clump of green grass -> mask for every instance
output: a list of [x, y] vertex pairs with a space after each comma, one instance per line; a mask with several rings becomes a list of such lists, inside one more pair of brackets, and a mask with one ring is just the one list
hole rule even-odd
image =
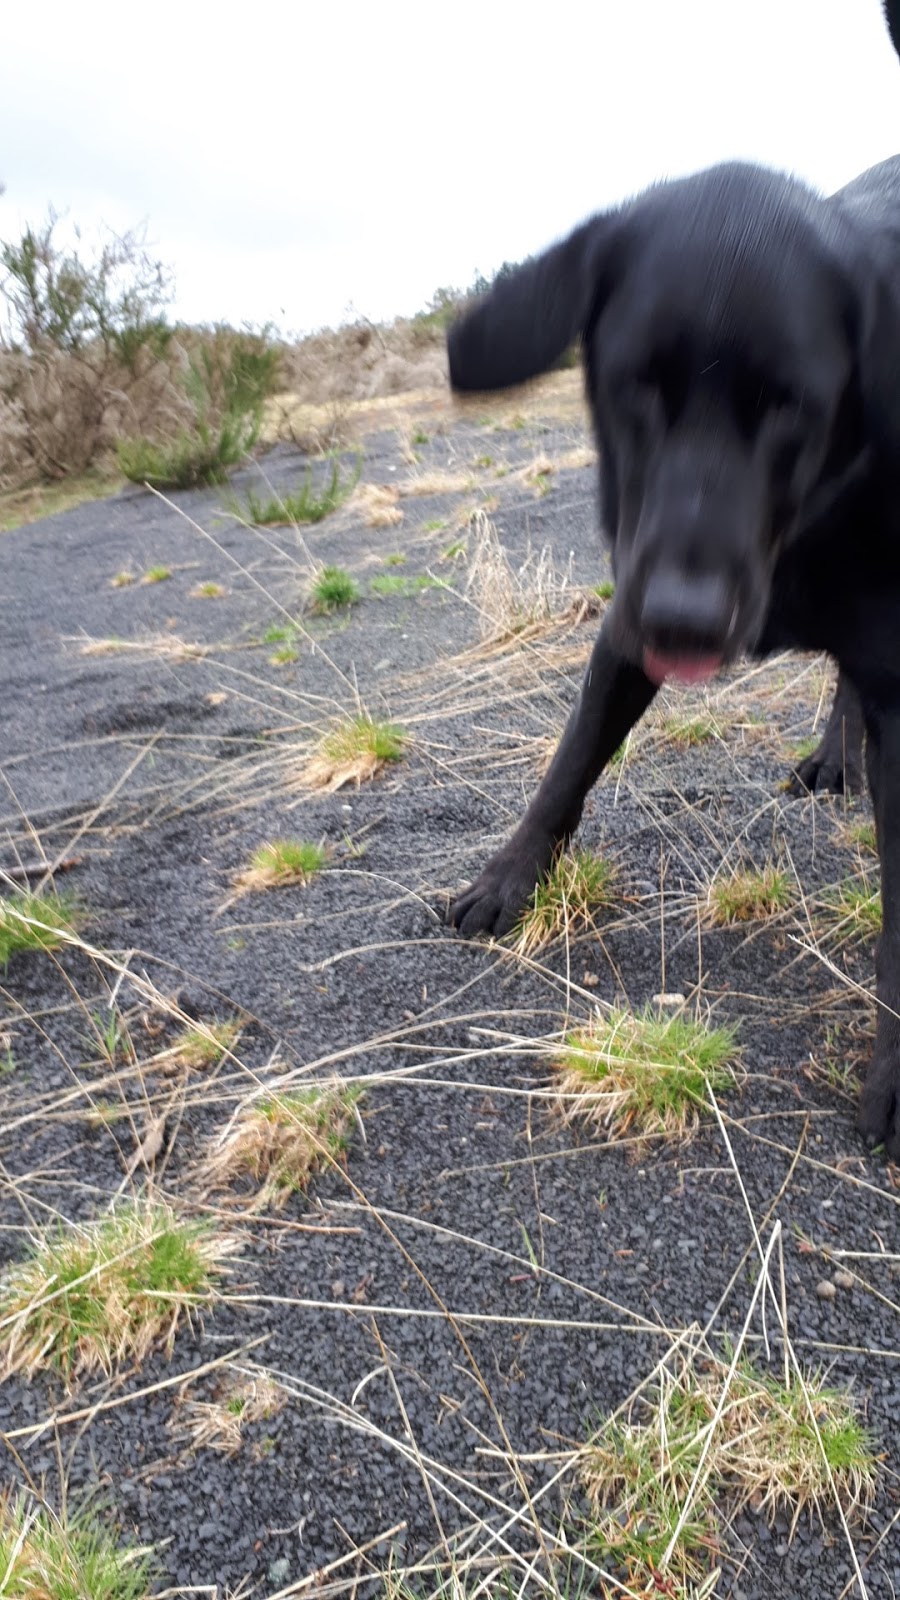
[[27, 1257], [10, 1268], [0, 1280], [0, 1371], [33, 1373], [50, 1364], [68, 1378], [100, 1369], [109, 1374], [128, 1360], [140, 1361], [159, 1343], [170, 1346], [180, 1319], [211, 1300], [213, 1282], [233, 1244], [197, 1222], [183, 1220], [165, 1203], [142, 1199], [129, 1202], [92, 1223], [47, 1229], [33, 1236]]
[[225, 587], [219, 582], [212, 580], [207, 580], [196, 585], [191, 591], [191, 598], [204, 599], [215, 599], [224, 597], [227, 592]]
[[822, 894], [822, 904], [828, 916], [829, 928], [825, 931], [843, 936], [875, 939], [881, 934], [883, 919], [882, 902], [880, 890], [872, 887], [867, 878], [863, 877], [855, 879], [849, 879]]
[[33, 951], [52, 951], [60, 948], [65, 942], [66, 936], [75, 932], [79, 918], [71, 900], [51, 892], [42, 895], [26, 892], [0, 897], [0, 964], [5, 966], [13, 955]]
[[875, 823], [871, 821], [865, 821], [849, 827], [846, 831], [847, 842], [862, 852], [873, 855], [877, 854], [877, 833]]
[[310, 596], [311, 609], [318, 614], [329, 614], [339, 609], [348, 608], [360, 600], [360, 588], [350, 573], [336, 566], [325, 566], [317, 574], [311, 587]]
[[216, 1066], [236, 1044], [241, 1032], [241, 1023], [233, 1019], [228, 1019], [185, 1028], [175, 1039], [167, 1053], [167, 1059], [178, 1065], [197, 1070]]
[[600, 855], [584, 850], [560, 851], [548, 872], [535, 888], [532, 901], [516, 929], [516, 951], [528, 956], [567, 932], [572, 934], [592, 924], [594, 912], [612, 903], [615, 872], [611, 863]]
[[152, 585], [169, 580], [172, 576], [171, 569], [161, 563], [153, 566], [145, 571], [140, 581], [145, 585]]
[[431, 587], [446, 587], [438, 579], [426, 574], [409, 576], [397, 574], [382, 574], [373, 578], [370, 584], [371, 592], [382, 597], [399, 596], [408, 597]]
[[105, 1526], [84, 1507], [80, 1512], [56, 1514], [26, 1493], [14, 1494], [7, 1489], [0, 1498], [0, 1574], [2, 1593], [15, 1600], [144, 1600], [150, 1589], [153, 1561], [150, 1549], [120, 1546]]
[[707, 903], [708, 920], [715, 925], [729, 925], [765, 919], [784, 910], [791, 900], [791, 880], [786, 871], [770, 863], [762, 871], [750, 870], [735, 872], [729, 876], [716, 878], [709, 887]]
[[[779, 1512], [791, 1515], [791, 1538], [804, 1509], [820, 1515], [837, 1492], [848, 1520], [868, 1506], [875, 1486], [876, 1454], [849, 1395], [826, 1385], [818, 1372], [786, 1382], [742, 1359], [729, 1379], [729, 1365], [711, 1355], [684, 1360], [674, 1374], [665, 1369], [656, 1388], [634, 1403], [626, 1420], [612, 1419], [592, 1438], [583, 1458], [582, 1478], [590, 1510], [587, 1528], [589, 1546], [618, 1562], [635, 1588], [654, 1587], [663, 1571], [674, 1596], [707, 1575], [718, 1548], [723, 1513], [731, 1519], [750, 1504], [771, 1523]], [[692, 1498], [682, 1527], [678, 1527], [690, 1493]]]
[[332, 461], [330, 476], [320, 491], [314, 488], [312, 467], [308, 468], [302, 485], [296, 490], [262, 499], [250, 488], [246, 494], [247, 520], [258, 526], [272, 526], [298, 524], [316, 524], [322, 521], [345, 501], [358, 481], [361, 469], [360, 461], [346, 477], [342, 477], [340, 460], [336, 456]]
[[717, 722], [710, 714], [699, 714], [692, 717], [671, 716], [664, 719], [662, 726], [666, 737], [678, 750], [685, 750], [699, 746], [719, 736], [721, 731]]
[[362, 1090], [337, 1082], [281, 1092], [245, 1102], [209, 1153], [204, 1165], [204, 1176], [215, 1187], [241, 1176], [249, 1176], [258, 1184], [253, 1209], [282, 1208], [293, 1194], [305, 1191], [316, 1174], [344, 1159]]
[[336, 724], [323, 738], [304, 770], [303, 779], [305, 786], [333, 791], [351, 782], [359, 784], [372, 778], [388, 763], [399, 761], [405, 752], [409, 735], [400, 727], [375, 720], [364, 712]]
[[715, 1029], [684, 1015], [660, 1015], [650, 1008], [637, 1013], [615, 1008], [606, 1013], [596, 1012], [588, 1025], [569, 1034], [563, 1051], [554, 1064], [558, 1111], [567, 1123], [577, 1122], [617, 1138], [630, 1134], [684, 1137], [696, 1127], [701, 1110], [708, 1108], [707, 1084], [717, 1093], [733, 1086], [735, 1079], [736, 1031], [729, 1027]]
[[615, 591], [615, 584], [612, 579], [602, 580], [602, 581], [595, 585], [593, 591], [600, 600], [607, 601], [611, 600]]
[[249, 867], [238, 876], [237, 883], [243, 890], [261, 890], [306, 882], [325, 866], [328, 852], [322, 845], [307, 841], [280, 839], [261, 845], [253, 854]]
[[282, 667], [292, 664], [299, 660], [299, 650], [293, 645], [285, 644], [277, 648], [269, 658], [271, 666]]

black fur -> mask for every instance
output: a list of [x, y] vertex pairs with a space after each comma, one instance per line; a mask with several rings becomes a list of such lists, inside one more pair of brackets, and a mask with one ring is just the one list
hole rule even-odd
[[[884, 919], [877, 960], [878, 1033], [858, 1116], [865, 1138], [900, 1160], [900, 163], [898, 156], [870, 170], [831, 198], [822, 198], [795, 179], [736, 163], [660, 186], [577, 229], [570, 237], [501, 282], [451, 329], [448, 341], [451, 381], [457, 391], [505, 388], [546, 370], [576, 337], [582, 340], [589, 402], [602, 465], [601, 498], [616, 579], [615, 596], [597, 640], [580, 697], [552, 763], [514, 836], [451, 907], [450, 919], [464, 934], [508, 932], [556, 851], [578, 825], [585, 795], [624, 736], [651, 702], [662, 676], [700, 676], [746, 652], [759, 655], [789, 647], [829, 652], [839, 665], [838, 695], [820, 750], [794, 774], [795, 787], [851, 788], [859, 780], [863, 731], [880, 848]], [[900, 0], [885, 7], [894, 42], [900, 52]]]

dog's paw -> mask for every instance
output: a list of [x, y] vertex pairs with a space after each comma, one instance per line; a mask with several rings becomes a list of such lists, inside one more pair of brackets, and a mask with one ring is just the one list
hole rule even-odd
[[792, 768], [785, 785], [785, 790], [792, 798], [801, 798], [809, 794], [828, 793], [851, 796], [861, 793], [864, 785], [861, 754], [847, 752], [841, 743], [826, 736], [812, 754]]
[[492, 857], [480, 875], [450, 906], [446, 920], [466, 938], [485, 933], [499, 938], [510, 932], [520, 919], [532, 896], [536, 885], [552, 859], [553, 847], [549, 840], [525, 849], [509, 846]]
[[900, 1062], [879, 1060], [877, 1056], [871, 1062], [861, 1094], [858, 1118], [858, 1126], [870, 1149], [884, 1144], [886, 1154], [891, 1161], [900, 1162]]

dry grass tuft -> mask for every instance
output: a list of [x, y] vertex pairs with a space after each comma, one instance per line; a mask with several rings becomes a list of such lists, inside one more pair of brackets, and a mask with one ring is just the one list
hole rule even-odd
[[664, 1135], [670, 1138], [686, 1137], [698, 1124], [701, 1111], [709, 1108], [707, 1085], [718, 1091], [732, 1087], [735, 1081], [736, 1035], [732, 1028], [714, 1029], [682, 1015], [660, 1015], [649, 1008], [639, 1013], [614, 1008], [607, 1012], [597, 1011], [587, 1026], [570, 1033], [556, 1067], [557, 1110], [567, 1124], [577, 1123], [612, 1137]]
[[548, 545], [537, 554], [530, 553], [519, 568], [514, 568], [501, 544], [495, 526], [483, 509], [472, 512], [469, 522], [468, 572], [465, 592], [477, 609], [482, 640], [492, 644], [535, 636], [568, 612], [573, 602], [572, 557], [561, 572], [556, 566]]
[[249, 1175], [259, 1186], [249, 1205], [253, 1211], [283, 1207], [293, 1194], [305, 1191], [316, 1173], [344, 1159], [361, 1091], [337, 1081], [248, 1100], [241, 1106], [209, 1152], [203, 1166], [203, 1179], [210, 1187], [217, 1188]]
[[211, 1449], [230, 1456], [236, 1455], [242, 1446], [244, 1427], [260, 1421], [265, 1421], [282, 1409], [285, 1403], [284, 1390], [265, 1372], [227, 1385], [215, 1401], [186, 1401], [178, 1417], [177, 1432], [186, 1438], [192, 1449]]
[[403, 729], [391, 724], [378, 722], [363, 712], [337, 724], [324, 736], [302, 773], [301, 782], [306, 787], [333, 792], [350, 783], [360, 784], [371, 779], [389, 762], [400, 761], [406, 749], [409, 737]]
[[198, 1307], [212, 1303], [212, 1286], [226, 1256], [236, 1248], [236, 1241], [216, 1235], [202, 1223], [184, 1220], [167, 1204], [140, 1197], [85, 1225], [68, 1224], [33, 1234], [27, 1258], [13, 1265], [0, 1281], [0, 1369], [4, 1376], [20, 1370], [29, 1376], [49, 1365], [70, 1377], [99, 1370], [110, 1374], [128, 1360], [139, 1362], [160, 1343], [170, 1348], [178, 1323]]
[[766, 919], [784, 910], [790, 902], [791, 880], [787, 872], [769, 862], [761, 871], [751, 870], [738, 871], [728, 876], [715, 879], [708, 889], [706, 915], [710, 925], [730, 925]]
[[351, 499], [351, 504], [362, 509], [366, 525], [370, 527], [384, 527], [398, 525], [403, 519], [403, 512], [397, 504], [399, 497], [399, 487], [371, 484], [366, 483], [358, 486]]

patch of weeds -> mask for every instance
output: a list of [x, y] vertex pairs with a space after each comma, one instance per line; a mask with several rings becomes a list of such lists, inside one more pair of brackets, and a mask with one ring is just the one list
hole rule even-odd
[[153, 585], [171, 579], [172, 575], [171, 569], [161, 564], [153, 566], [145, 571], [140, 580], [143, 585]]
[[318, 614], [329, 614], [341, 608], [347, 608], [359, 601], [360, 597], [359, 587], [350, 573], [336, 566], [325, 566], [317, 574], [311, 587], [310, 596], [311, 609]]
[[259, 1185], [253, 1201], [253, 1209], [282, 1208], [292, 1195], [306, 1190], [315, 1174], [344, 1159], [361, 1092], [357, 1087], [334, 1082], [253, 1099], [242, 1105], [210, 1152], [204, 1164], [204, 1176], [214, 1185], [226, 1184], [238, 1176], [249, 1176]]
[[536, 952], [566, 932], [570, 934], [592, 924], [593, 912], [612, 903], [613, 895], [614, 869], [607, 859], [588, 851], [576, 849], [559, 853], [545, 877], [535, 888], [532, 902], [515, 930], [517, 952], [526, 956]]
[[249, 866], [237, 877], [237, 886], [246, 891], [261, 890], [306, 882], [324, 867], [328, 858], [326, 848], [313, 842], [285, 839], [280, 839], [262, 845], [254, 852]]
[[707, 901], [708, 920], [715, 925], [730, 925], [765, 919], [784, 910], [791, 900], [791, 879], [786, 871], [770, 863], [762, 871], [750, 870], [734, 872], [731, 876], [716, 878], [709, 887]]
[[150, 1589], [153, 1564], [151, 1549], [121, 1546], [105, 1525], [86, 1507], [74, 1513], [68, 1508], [58, 1515], [26, 1493], [14, 1494], [8, 1489], [0, 1497], [0, 1571], [4, 1594], [15, 1600], [142, 1600]]
[[650, 1007], [639, 1013], [613, 1008], [607, 1013], [596, 1012], [587, 1026], [568, 1034], [564, 1051], [556, 1061], [557, 1109], [567, 1123], [577, 1122], [620, 1138], [629, 1133], [683, 1137], [698, 1124], [700, 1110], [708, 1108], [707, 1082], [716, 1092], [731, 1088], [735, 1082], [736, 1034], [732, 1027], [714, 1029], [683, 1015], [661, 1015]]
[[116, 588], [123, 588], [134, 584], [136, 580], [134, 574], [127, 570], [122, 570], [113, 576], [110, 582], [110, 586]]
[[[664, 1570], [674, 1596], [707, 1576], [718, 1552], [724, 1516], [730, 1520], [750, 1505], [771, 1524], [779, 1513], [791, 1515], [790, 1538], [804, 1509], [821, 1516], [836, 1492], [848, 1520], [868, 1506], [875, 1488], [876, 1456], [849, 1395], [826, 1385], [818, 1372], [786, 1382], [742, 1359], [730, 1377], [727, 1363], [712, 1356], [683, 1360], [674, 1374], [664, 1369], [655, 1388], [633, 1403], [626, 1420], [612, 1419], [592, 1438], [583, 1456], [582, 1479], [591, 1513], [585, 1527], [589, 1547], [618, 1563], [634, 1586], [656, 1592], [658, 1575]], [[683, 1525], [679, 1528], [689, 1493], [693, 1496]]]
[[829, 926], [826, 931], [833, 934], [870, 939], [876, 939], [882, 930], [882, 902], [880, 890], [871, 886], [867, 878], [849, 879], [822, 894], [821, 903], [828, 915]]
[[427, 533], [441, 531], [447, 527], [446, 519], [436, 518], [425, 522], [423, 526], [423, 531]]
[[421, 429], [417, 429], [412, 433], [411, 440], [412, 443], [418, 445], [426, 445], [430, 442], [428, 434]]
[[235, 1020], [229, 1019], [185, 1028], [175, 1039], [165, 1055], [168, 1062], [195, 1070], [213, 1067], [234, 1047], [241, 1033], [241, 1024]]
[[[467, 542], [464, 538], [453, 541], [442, 553], [439, 559], [443, 562], [449, 562], [458, 563], [467, 559]], [[446, 524], [438, 522], [437, 527], [443, 528]]]
[[357, 484], [361, 469], [361, 461], [357, 461], [355, 468], [344, 478], [341, 474], [341, 461], [337, 458], [333, 458], [330, 476], [320, 492], [314, 489], [312, 467], [308, 468], [303, 484], [299, 489], [262, 500], [251, 487], [246, 494], [247, 520], [257, 526], [272, 526], [296, 524], [315, 524], [321, 522], [346, 500]]
[[71, 899], [50, 892], [41, 895], [24, 892], [0, 898], [0, 965], [5, 966], [13, 955], [28, 952], [58, 950], [66, 941], [66, 936], [74, 933], [80, 918]]
[[612, 578], [601, 582], [593, 586], [593, 591], [602, 601], [608, 601], [612, 599], [615, 592], [615, 584]]
[[399, 552], [394, 552], [384, 556], [384, 564], [392, 567], [404, 565], [407, 559], [405, 555]]
[[408, 576], [399, 574], [382, 574], [371, 579], [370, 588], [373, 593], [383, 598], [400, 596], [408, 597], [434, 587], [446, 587], [440, 580], [427, 574], [421, 574]]
[[793, 747], [790, 757], [793, 766], [797, 766], [812, 756], [817, 749], [820, 742], [818, 736], [812, 735], [804, 738]]
[[494, 458], [488, 454], [484, 454], [475, 458], [474, 465], [481, 468], [490, 468], [494, 466]]
[[662, 725], [663, 732], [668, 741], [681, 751], [694, 748], [720, 736], [721, 730], [718, 723], [710, 714], [704, 713], [692, 717], [670, 716], [664, 719]]
[[850, 827], [846, 831], [847, 843], [856, 848], [861, 852], [877, 856], [877, 831], [874, 821], [869, 820], [861, 822]]
[[273, 644], [290, 643], [296, 636], [296, 630], [289, 624], [275, 624], [266, 629], [262, 637], [262, 643], [267, 644]]
[[300, 652], [294, 645], [283, 645], [273, 652], [269, 659], [271, 665], [278, 667], [286, 666], [294, 663], [300, 659]]
[[405, 753], [409, 735], [402, 728], [388, 723], [376, 721], [364, 712], [336, 724], [324, 737], [304, 770], [303, 781], [307, 786], [331, 792], [351, 782], [359, 784], [372, 778], [387, 764], [399, 761]]
[[215, 599], [224, 597], [228, 590], [219, 582], [209, 580], [197, 584], [190, 592], [190, 597], [196, 599]]
[[393, 485], [362, 484], [356, 491], [355, 500], [363, 510], [367, 527], [385, 527], [398, 525], [403, 519], [403, 511], [397, 504], [399, 497], [399, 489]]
[[33, 1234], [27, 1258], [13, 1265], [0, 1280], [0, 1359], [4, 1372], [22, 1371], [29, 1376], [48, 1365], [60, 1370], [66, 1379], [100, 1369], [108, 1374], [130, 1359], [139, 1362], [159, 1343], [170, 1347], [179, 1321], [199, 1305], [211, 1303], [213, 1282], [233, 1244], [198, 1222], [182, 1220], [167, 1204], [144, 1199], [129, 1202], [85, 1226], [68, 1223]]
[[177, 1421], [177, 1431], [187, 1438], [192, 1449], [211, 1449], [233, 1457], [241, 1449], [245, 1427], [257, 1422], [267, 1420], [283, 1408], [285, 1401], [285, 1391], [264, 1372], [224, 1387], [220, 1397], [213, 1401], [187, 1401]]

